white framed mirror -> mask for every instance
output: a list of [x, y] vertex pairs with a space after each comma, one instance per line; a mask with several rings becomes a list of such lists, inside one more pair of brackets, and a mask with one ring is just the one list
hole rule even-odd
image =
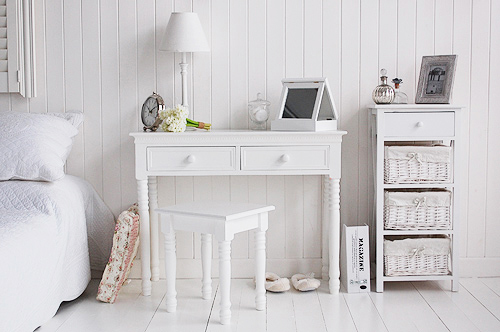
[[271, 124], [271, 129], [281, 131], [312, 131], [337, 130], [337, 125], [338, 115], [331, 93], [327, 78], [304, 78], [300, 79], [284, 79], [280, 105], [280, 110], [276, 119]]

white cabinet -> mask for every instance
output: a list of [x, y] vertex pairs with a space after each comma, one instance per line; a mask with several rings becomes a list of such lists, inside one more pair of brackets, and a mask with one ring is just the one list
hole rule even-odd
[[[460, 191], [458, 172], [459, 162], [459, 153], [461, 148], [459, 132], [461, 107], [451, 105], [419, 104], [395, 105], [373, 105], [369, 107], [371, 118], [371, 125], [374, 159], [375, 192], [376, 200], [375, 206], [376, 258], [376, 292], [383, 292], [384, 282], [391, 281], [443, 280], [451, 280], [451, 287], [453, 291], [458, 291], [459, 266], [458, 235], [459, 227], [458, 198]], [[385, 183], [384, 176], [388, 170], [383, 168], [389, 164], [385, 162], [386, 146], [402, 146], [415, 147], [441, 145], [451, 148], [450, 168], [452, 173], [448, 181], [424, 181]], [[427, 273], [425, 269], [415, 273], [400, 271], [389, 273], [388, 260], [384, 263], [384, 251], [390, 246], [384, 246], [384, 240], [409, 238], [416, 239], [417, 244], [432, 236], [449, 238], [450, 248], [446, 272]], [[398, 198], [398, 193], [417, 192], [414, 202], [416, 207], [407, 209], [409, 216], [403, 215], [402, 218], [414, 218], [422, 213], [415, 213], [425, 202], [426, 195], [420, 192], [428, 192], [432, 197], [432, 192], [440, 189], [451, 193], [451, 202], [449, 206], [450, 221], [449, 226], [443, 227], [435, 226], [426, 227], [425, 222], [415, 227], [387, 227], [384, 218], [389, 218], [388, 214], [387, 199], [389, 193]], [[407, 162], [417, 164], [424, 162], [418, 152], [409, 152]], [[426, 248], [416, 248], [414, 254], [410, 258], [421, 253]], [[437, 208], [431, 207], [430, 198], [427, 198], [427, 204], [431, 210]]]

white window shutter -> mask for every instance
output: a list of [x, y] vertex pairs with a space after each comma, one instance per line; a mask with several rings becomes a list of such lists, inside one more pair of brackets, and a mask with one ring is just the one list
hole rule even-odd
[[34, 76], [35, 69], [34, 62], [34, 38], [33, 29], [34, 25], [33, 4], [32, 0], [0, 0], [0, 93], [19, 93], [26, 97], [33, 97], [36, 95], [35, 91]]

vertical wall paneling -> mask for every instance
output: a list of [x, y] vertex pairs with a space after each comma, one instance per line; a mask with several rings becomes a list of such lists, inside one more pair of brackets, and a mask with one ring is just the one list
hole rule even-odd
[[64, 112], [64, 100], [65, 88], [64, 84], [65, 80], [64, 73], [63, 29], [63, 2], [59, 0], [46, 0], [46, 10], [45, 14], [46, 20], [46, 30], [50, 32], [46, 36], [46, 47], [47, 89], [47, 111], [52, 112]]
[[458, 55], [457, 65], [453, 93], [453, 103], [467, 107], [462, 110], [462, 118], [461, 137], [464, 149], [462, 153], [461, 172], [459, 175], [462, 180], [462, 190], [461, 201], [459, 202], [461, 219], [460, 242], [460, 252], [462, 257], [467, 256], [467, 237], [469, 225], [468, 214], [468, 193], [469, 183], [468, 179], [469, 169], [469, 163], [467, 162], [469, 154], [469, 126], [470, 94], [471, 88], [470, 83], [471, 67], [470, 63], [471, 55], [471, 28], [472, 0], [455, 0], [453, 12], [454, 16], [453, 23], [453, 53]]
[[121, 143], [120, 132], [116, 129], [120, 122], [120, 109], [117, 100], [119, 100], [119, 69], [118, 36], [118, 0], [100, 1], [101, 23], [101, 87], [102, 123], [103, 157], [103, 198], [116, 216], [120, 214], [122, 208], [121, 195], [120, 160], [120, 147]]
[[397, 28], [398, 0], [380, 0], [379, 7], [379, 47], [378, 51], [379, 57], [379, 67], [387, 69], [387, 74], [389, 83], [395, 76], [397, 72], [396, 68], [397, 68], [398, 30]]
[[[63, 2], [63, 6], [64, 68], [65, 103], [64, 108], [67, 111], [83, 111], [83, 81], [82, 58], [82, 39], [81, 16], [81, 0], [69, 0]], [[80, 127], [79, 133], [73, 140], [73, 147], [66, 166], [67, 172], [80, 177], [84, 177], [85, 164], [84, 149], [84, 140], [85, 118], [83, 123]], [[120, 132], [119, 128], [121, 127], [120, 118], [115, 121], [115, 131]], [[39, 66], [36, 70], [40, 71]]]
[[285, 211], [286, 207], [285, 202], [285, 187], [284, 176], [267, 176], [267, 203], [275, 206], [275, 210], [269, 213], [269, 228], [267, 232], [268, 243], [267, 252], [267, 258], [285, 258], [286, 236]]
[[285, 176], [285, 211], [286, 239], [285, 243], [286, 253], [286, 258], [303, 258], [303, 245], [304, 247], [303, 238], [304, 229], [303, 219], [304, 203], [303, 199], [304, 193], [304, 176]]
[[417, 87], [421, 64], [422, 56], [430, 55], [434, 55], [434, 0], [418, 0], [416, 8], [416, 46], [415, 71], [416, 69], [415, 78], [415, 83]]
[[453, 30], [453, 0], [435, 0], [435, 11], [434, 15], [435, 21], [434, 36], [434, 51], [436, 55], [448, 54], [452, 54]]
[[[261, 93], [264, 100], [266, 96], [266, 19], [267, 15], [266, 8], [266, 4], [265, 0], [252, 0], [248, 2], [248, 47], [248, 90], [247, 99], [248, 101], [256, 99], [257, 93]], [[250, 123], [247, 111], [249, 110], [245, 107], [243, 112]], [[279, 39], [283, 39], [281, 35]]]
[[[360, 54], [367, 54], [368, 56], [361, 57], [360, 62], [360, 97], [359, 134], [359, 183], [364, 185], [360, 185], [359, 190], [359, 198], [360, 202], [359, 215], [359, 224], [367, 223], [370, 227], [372, 237], [370, 239], [371, 247], [375, 248], [375, 224], [370, 224], [373, 219], [372, 213], [374, 203], [373, 176], [373, 157], [371, 154], [371, 143], [369, 135], [369, 121], [371, 116], [367, 110], [363, 108], [363, 105], [367, 105], [373, 102], [371, 96], [374, 87], [379, 84], [379, 67], [377, 53], [378, 55], [378, 21], [379, 5], [377, 1], [361, 0]], [[375, 250], [371, 250], [372, 256]]]
[[500, 212], [500, 206], [498, 203], [498, 199], [500, 184], [500, 151], [496, 142], [500, 142], [500, 114], [496, 105], [500, 105], [500, 98], [499, 94], [500, 88], [498, 77], [500, 73], [500, 61], [493, 61], [493, 59], [500, 59], [500, 26], [498, 18], [500, 15], [500, 3], [497, 1], [491, 1], [490, 18], [491, 30], [490, 43], [490, 59], [489, 78], [488, 82], [489, 88], [489, 102], [488, 129], [488, 158], [487, 189], [486, 232], [485, 242], [486, 246], [485, 253], [487, 257], [500, 257], [500, 243], [497, 234], [500, 234], [500, 224], [499, 220]]
[[82, 1], [82, 23], [83, 51], [83, 83], [84, 111], [85, 119], [87, 124], [84, 135], [85, 141], [85, 177], [94, 187], [101, 196], [103, 192], [103, 166], [101, 106], [101, 66], [100, 59], [101, 55], [100, 50], [100, 12], [98, 0], [89, 0], [87, 1]]
[[129, 135], [130, 131], [135, 131], [139, 129], [139, 117], [137, 91], [137, 27], [136, 6], [135, 2], [127, 1], [120, 1], [119, 6], [119, 73], [120, 77], [119, 90], [119, 105], [121, 112], [120, 116], [121, 158], [122, 200], [122, 207], [124, 208], [137, 201], [137, 187], [135, 179], [134, 150], [133, 140]]
[[[366, 105], [371, 103], [371, 92], [378, 83], [379, 68], [388, 68], [390, 80], [396, 76], [403, 78], [402, 90], [414, 101], [422, 55], [457, 54], [458, 59], [452, 103], [465, 106], [462, 133], [465, 148], [459, 176], [463, 179], [461, 206], [461, 258], [473, 261], [488, 259], [483, 271], [500, 267], [498, 238], [500, 234], [498, 199], [500, 153], [496, 147], [499, 135], [500, 118], [491, 106], [499, 103], [497, 78], [500, 73], [498, 19], [500, 15], [498, 1], [478, 0], [357, 0], [342, 1], [320, 0], [146, 0], [142, 1], [94, 0], [35, 0], [35, 33], [37, 52], [37, 98], [26, 99], [17, 94], [0, 94], [0, 109], [34, 113], [83, 111], [85, 118], [66, 166], [67, 172], [85, 178], [93, 185], [116, 214], [137, 200], [133, 142], [128, 133], [141, 129], [139, 110], [145, 98], [155, 91], [162, 95], [168, 107], [180, 102], [181, 90], [179, 67], [180, 55], [157, 51], [172, 11], [197, 11], [210, 45], [211, 52], [189, 54], [188, 98], [191, 116], [198, 120], [211, 122], [214, 129], [245, 129], [249, 124], [247, 104], [260, 91], [271, 103], [271, 121], [277, 114], [283, 77], [328, 76], [340, 118], [340, 128], [349, 131], [344, 138], [341, 210], [343, 222], [350, 225], [361, 224], [370, 221], [373, 202], [370, 144]], [[273, 204], [277, 210], [270, 213], [267, 237], [267, 253], [269, 259], [285, 259], [295, 265], [321, 256], [321, 178], [317, 176], [224, 176], [220, 177], [168, 177], [159, 179], [159, 205], [166, 205], [204, 199], [244, 201]], [[178, 236], [178, 254], [181, 259], [199, 258], [199, 236], [181, 232]], [[253, 258], [253, 233], [241, 235], [233, 244], [233, 257], [240, 259]]]
[[[193, 54], [192, 72], [196, 73], [193, 78], [192, 93], [193, 91], [193, 98], [191, 103], [193, 112], [192, 113], [193, 117], [198, 121], [208, 122], [211, 123], [211, 115], [212, 111], [211, 106], [211, 69], [210, 65], [212, 52], [198, 52]], [[210, 1], [202, 0], [193, 0], [193, 11], [198, 13], [205, 35], [210, 46], [211, 30]]]
[[473, 1], [472, 16], [472, 42], [471, 65], [471, 115], [469, 119], [470, 127], [469, 179], [469, 213], [468, 218], [471, 222], [468, 229], [468, 247], [467, 252], [469, 257], [484, 257], [485, 241], [487, 175], [487, 152], [488, 126], [488, 96], [489, 68], [484, 65], [490, 62], [489, 50], [490, 42], [490, 20], [485, 18], [490, 18], [490, 1]]
[[211, 47], [212, 61], [211, 65], [212, 77], [212, 94], [211, 98], [212, 110], [212, 121], [214, 129], [226, 129], [230, 128], [229, 87], [229, 9], [229, 0], [222, 0], [220, 1], [212, 1], [211, 12], [211, 17], [218, 19], [212, 19], [211, 40]]
[[266, 5], [266, 72], [267, 76], [266, 85], [266, 99], [271, 102], [270, 109], [270, 116], [268, 122], [268, 129], [271, 121], [275, 119], [279, 110], [279, 104], [282, 86], [281, 81], [285, 76], [285, 0], [267, 1]]
[[342, 204], [341, 213], [342, 222], [350, 225], [354, 225], [358, 224], [358, 191], [359, 157], [357, 152], [359, 144], [359, 134], [358, 129], [360, 104], [359, 103], [359, 60], [360, 20], [360, 1], [342, 1], [342, 72], [341, 89], [342, 97], [340, 105], [342, 122], [342, 129], [348, 131], [348, 135], [344, 136], [342, 148], [342, 161], [341, 200]]
[[159, 51], [159, 47], [163, 37], [168, 22], [170, 17], [170, 14], [173, 10], [173, 0], [157, 0], [155, 9], [156, 33], [156, 42], [155, 42], [157, 51], [156, 54], [156, 91], [164, 100], [166, 107], [172, 107], [174, 104], [174, 75], [180, 75], [180, 71], [178, 63], [176, 64], [174, 60], [174, 53], [169, 52]]
[[[236, 202], [240, 202], [244, 203], [248, 202], [249, 186], [249, 176], [231, 176], [230, 179], [230, 196], [231, 201]], [[234, 241], [232, 244], [232, 258], [248, 258], [248, 232], [240, 232], [242, 233], [235, 234]]]
[[34, 1], [35, 10], [34, 8], [36, 17], [35, 20], [35, 37], [36, 57], [35, 61], [36, 71], [36, 81], [37, 97], [28, 99], [24, 98], [17, 94], [10, 94], [12, 110], [18, 111], [19, 110], [25, 111], [28, 109], [27, 104], [29, 105], [29, 111], [32, 112], [41, 113], [46, 112], [47, 107], [46, 100], [47, 91], [46, 90], [46, 43], [45, 45], [46, 37], [46, 28], [45, 24], [46, 20], [45, 13], [45, 0]]
[[[267, 180], [266, 176], [253, 176], [249, 178], [248, 185], [248, 201], [257, 204], [267, 204]], [[255, 231], [253, 230], [248, 233], [248, 242], [249, 258], [255, 258], [255, 249], [254, 242]], [[266, 236], [266, 245], [269, 246], [270, 241], [274, 240], [268, 237], [270, 236]]]
[[402, 78], [403, 82], [401, 86], [401, 91], [407, 94], [409, 103], [414, 103], [415, 100], [416, 82], [415, 54], [416, 16], [417, 0], [398, 0], [398, 7], [397, 28], [398, 48], [396, 74], [398, 78]]
[[247, 57], [248, 51], [247, 47], [248, 45], [247, 41], [248, 33], [247, 29], [248, 25], [247, 18], [247, 0], [234, 0], [230, 2], [230, 24], [229, 28], [230, 34], [230, 38], [229, 42], [230, 48], [229, 60], [230, 66], [230, 75], [229, 79], [230, 85], [230, 125], [232, 129], [241, 129], [248, 128], [248, 115], [247, 111], [248, 91], [247, 82], [248, 84], [248, 64]]
[[304, 0], [286, 0], [285, 4], [285, 55], [286, 71], [285, 73], [287, 78], [303, 77], [304, 71], [303, 67], [304, 45], [304, 25]]

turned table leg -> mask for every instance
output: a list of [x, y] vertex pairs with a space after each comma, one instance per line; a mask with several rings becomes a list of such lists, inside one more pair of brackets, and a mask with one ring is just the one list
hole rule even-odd
[[329, 240], [329, 289], [331, 294], [339, 293], [340, 285], [340, 265], [339, 261], [340, 257], [340, 179], [330, 179], [330, 185], [329, 196], [330, 198], [329, 211], [330, 209], [328, 234]]
[[266, 242], [265, 231], [256, 230], [255, 235], [255, 268], [256, 290], [256, 298], [255, 296], [256, 308], [258, 310], [264, 310], [266, 306], [265, 274], [266, 260]]
[[201, 234], [201, 249], [202, 271], [202, 299], [211, 299], [212, 291], [211, 267], [212, 259], [212, 234]]
[[137, 180], [138, 194], [138, 206], [140, 218], [140, 244], [141, 262], [142, 294], [145, 296], [151, 296], [151, 281], [150, 258], [150, 230], [149, 217], [148, 194], [148, 179], [141, 179]]
[[220, 316], [221, 324], [229, 324], [231, 319], [231, 313], [230, 306], [231, 308], [230, 295], [231, 271], [231, 241], [218, 241], [219, 253], [219, 280], [220, 282], [219, 287], [221, 300], [220, 301]]
[[151, 281], [158, 281], [160, 272], [159, 265], [159, 242], [158, 213], [155, 212], [155, 209], [158, 208], [158, 194], [157, 177], [151, 175], [148, 179], [149, 197], [150, 217], [151, 239], [151, 244], [150, 248], [151, 252]]

